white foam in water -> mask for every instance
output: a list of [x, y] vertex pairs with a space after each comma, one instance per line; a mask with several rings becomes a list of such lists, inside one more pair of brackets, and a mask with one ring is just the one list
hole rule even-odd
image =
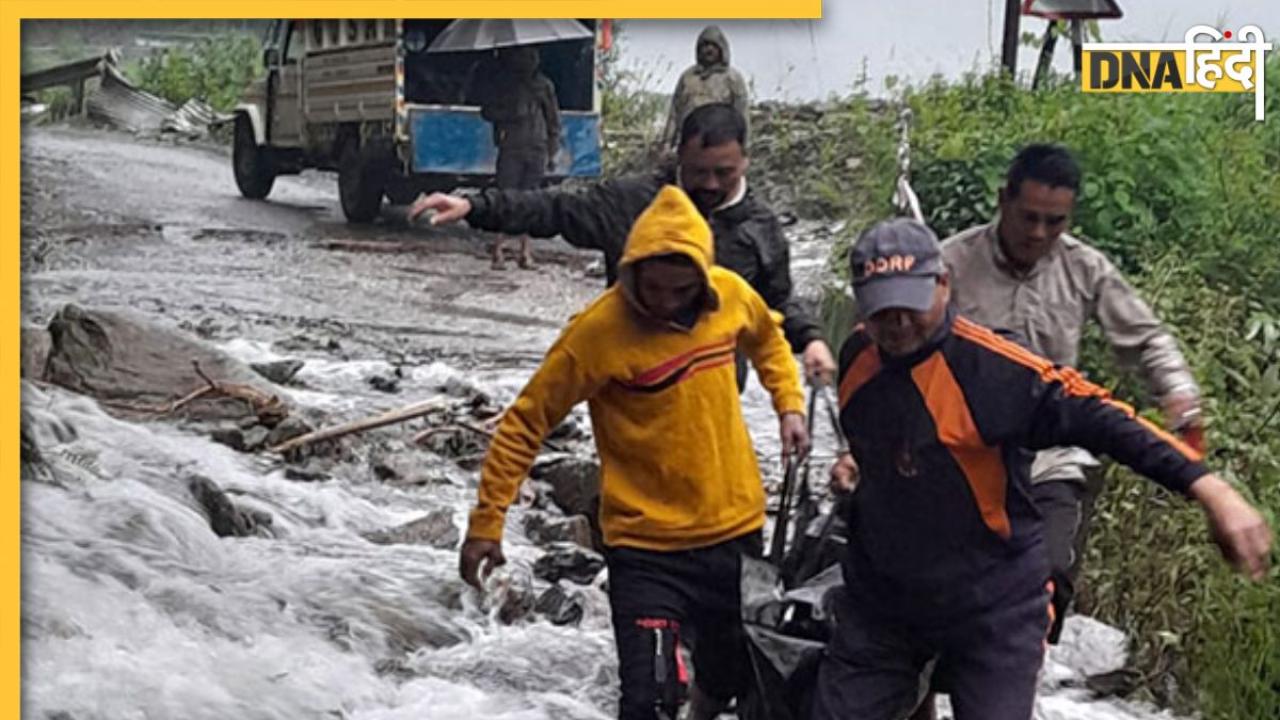
[[235, 338], [219, 345], [219, 348], [234, 358], [246, 364], [270, 362], [287, 359], [291, 356], [281, 355], [271, 350], [271, 344], [263, 341], [256, 341], [243, 338]]
[[[265, 458], [245, 455], [165, 425], [125, 423], [105, 415], [92, 399], [24, 383], [23, 398], [31, 429], [52, 471], [23, 478], [23, 561], [24, 714], [40, 718], [64, 712], [76, 720], [347, 718], [351, 720], [479, 720], [601, 720], [617, 713], [616, 664], [605, 598], [599, 587], [566, 589], [587, 594], [581, 627], [555, 627], [539, 619], [503, 627], [458, 578], [456, 550], [416, 545], [376, 545], [363, 535], [410, 521], [438, 508], [449, 508], [461, 530], [474, 497], [473, 476], [442, 461], [440, 471], [451, 483], [405, 488], [377, 482], [364, 461], [336, 465], [328, 482], [292, 482]], [[1042, 720], [1171, 720], [1171, 716], [1141, 705], [1091, 700], [1082, 690], [1058, 687], [1079, 674], [1117, 663], [1115, 632], [1085, 622], [1067, 635], [1098, 640], [1054, 654], [1059, 681], [1043, 686], [1036, 717]], [[271, 513], [274, 537], [217, 538], [186, 485], [196, 472], [216, 482], [237, 505]], [[744, 413], [761, 448], [762, 466], [776, 464], [777, 422], [766, 394], [755, 384], [746, 392]], [[308, 361], [316, 396], [341, 397], [343, 387], [386, 365]], [[506, 530], [507, 572], [529, 584], [530, 567], [542, 552], [523, 537], [520, 508], [513, 508]], [[410, 372], [405, 382], [424, 395], [462, 374], [439, 362]], [[515, 393], [528, 373], [514, 370], [477, 381], [487, 393]]]
[[368, 377], [375, 375], [388, 375], [394, 372], [394, 368], [390, 363], [380, 360], [346, 361], [336, 361], [325, 359], [308, 359], [295, 377], [309, 386], [324, 390], [331, 390], [364, 385]]

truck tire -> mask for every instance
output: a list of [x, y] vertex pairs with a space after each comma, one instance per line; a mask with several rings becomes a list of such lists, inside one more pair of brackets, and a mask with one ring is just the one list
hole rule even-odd
[[422, 192], [420, 188], [406, 180], [393, 177], [387, 184], [385, 190], [388, 200], [391, 204], [398, 205], [408, 205], [414, 202]]
[[339, 161], [339, 192], [342, 209], [348, 222], [360, 224], [372, 222], [378, 216], [386, 183], [387, 169], [380, 165], [377, 158], [369, 157], [356, 142], [352, 141], [344, 144]]
[[236, 183], [242, 195], [250, 199], [263, 199], [271, 192], [276, 175], [268, 148], [257, 146], [250, 118], [242, 113], [236, 117], [233, 150], [233, 167]]

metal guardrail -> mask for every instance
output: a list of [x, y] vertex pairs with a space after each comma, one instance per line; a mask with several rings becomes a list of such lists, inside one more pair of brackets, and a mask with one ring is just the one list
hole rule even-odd
[[89, 78], [100, 76], [105, 66], [117, 64], [115, 52], [109, 52], [100, 56], [73, 62], [21, 75], [21, 92], [26, 93], [56, 86], [78, 84]]

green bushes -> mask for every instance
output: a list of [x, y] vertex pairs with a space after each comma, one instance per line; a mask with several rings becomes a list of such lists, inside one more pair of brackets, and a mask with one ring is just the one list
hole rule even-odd
[[[1255, 585], [1231, 573], [1208, 539], [1202, 514], [1190, 504], [1178, 501], [1120, 467], [1109, 469], [1109, 489], [1100, 499], [1085, 567], [1085, 586], [1079, 609], [1123, 627], [1134, 641], [1134, 666], [1142, 673], [1144, 690], [1158, 700], [1185, 709], [1197, 708], [1210, 718], [1280, 717], [1280, 587], [1273, 578]], [[1260, 506], [1274, 527], [1280, 518], [1280, 440], [1275, 430], [1280, 399], [1280, 319], [1261, 304], [1217, 286], [1199, 270], [1194, 248], [1173, 248], [1150, 260], [1136, 280], [1145, 297], [1180, 338], [1205, 393], [1210, 464]], [[1096, 378], [1132, 397], [1137, 383], [1106, 363], [1100, 340], [1094, 337], [1087, 356]]]
[[[1086, 171], [1073, 231], [1090, 239], [1129, 272], [1140, 272], [1142, 254], [1179, 247], [1193, 251], [1186, 257], [1213, 283], [1244, 290], [1250, 297], [1280, 297], [1280, 193], [1280, 125], [1273, 117], [1280, 108], [1280, 80], [1268, 77], [1268, 103], [1273, 118], [1264, 124], [1253, 121], [1253, 95], [1132, 95], [1082, 94], [1073, 83], [1059, 82], [1040, 92], [1026, 92], [1000, 76], [971, 77], [955, 85], [933, 84], [904, 94], [916, 117], [913, 139], [913, 183], [924, 204], [928, 221], [941, 236], [992, 218], [996, 193], [1009, 160], [1020, 146], [1035, 141], [1061, 142], [1076, 151]], [[1280, 58], [1271, 58], [1268, 76], [1280, 69]]]
[[624, 35], [624, 25], [614, 24], [614, 45], [599, 57], [603, 170], [605, 175], [612, 177], [651, 170], [661, 150], [657, 146], [662, 126], [669, 108], [670, 96], [657, 89], [656, 68], [635, 70], [622, 67], [620, 61]]
[[[1280, 515], [1280, 57], [1268, 63], [1268, 122], [1253, 121], [1253, 95], [1085, 95], [1072, 83], [1059, 81], [1032, 93], [997, 75], [969, 77], [955, 84], [935, 83], [905, 91], [900, 99], [913, 109], [912, 179], [928, 222], [942, 236], [993, 219], [997, 192], [1010, 159], [1026, 142], [1060, 142], [1077, 152], [1085, 173], [1072, 231], [1099, 246], [1123, 268], [1181, 342], [1205, 392], [1211, 465], [1255, 500], [1275, 527]], [[1208, 540], [1201, 512], [1122, 469], [1111, 467], [1109, 488], [1099, 502], [1079, 608], [1124, 629], [1134, 641], [1133, 665], [1143, 679], [1140, 693], [1183, 710], [1197, 709], [1208, 718], [1280, 718], [1280, 582], [1251, 584], [1231, 573]], [[1143, 385], [1116, 366], [1096, 331], [1085, 343], [1081, 366], [1123, 398], [1142, 399]], [[886, 198], [881, 213], [892, 214]]]
[[[942, 236], [994, 219], [998, 191], [1011, 157], [1027, 142], [1059, 142], [1078, 154], [1085, 173], [1072, 231], [1102, 249], [1120, 265], [1180, 341], [1205, 393], [1210, 463], [1260, 507], [1274, 528], [1280, 521], [1280, 57], [1273, 57], [1267, 66], [1267, 122], [1253, 121], [1253, 95], [1084, 95], [1075, 83], [1058, 79], [1032, 93], [997, 73], [903, 89], [896, 101], [914, 111], [911, 139], [912, 181], [928, 223]], [[1133, 640], [1132, 664], [1142, 678], [1138, 694], [1212, 719], [1280, 717], [1280, 588], [1275, 575], [1256, 585], [1232, 573], [1209, 541], [1201, 511], [1120, 467], [1110, 467], [1108, 490], [1099, 501], [1078, 609], [1122, 628]], [[833, 252], [831, 266], [845, 276], [847, 244], [868, 224], [896, 214], [890, 202], [898, 141], [895, 113], [855, 96], [840, 102], [857, 121], [843, 126], [827, 119], [816, 143], [842, 148], [833, 154], [789, 142], [794, 127], [764, 124], [752, 176], [800, 166], [788, 180], [809, 211], [846, 218], [846, 233]], [[1081, 364], [1092, 378], [1142, 407], [1152, 405], [1141, 382], [1118, 366], [1096, 330], [1086, 335]], [[853, 321], [850, 304], [831, 292], [823, 302], [825, 325], [837, 342]], [[828, 195], [817, 182], [841, 188]]]
[[145, 58], [129, 70], [130, 78], [143, 89], [179, 105], [192, 98], [202, 99], [220, 111], [230, 110], [238, 101], [243, 91], [261, 70], [260, 56], [262, 47], [256, 38], [242, 34], [227, 34], [203, 40], [186, 47], [168, 49]]

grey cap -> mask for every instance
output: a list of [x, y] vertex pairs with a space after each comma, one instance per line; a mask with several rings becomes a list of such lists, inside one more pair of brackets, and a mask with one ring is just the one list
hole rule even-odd
[[850, 252], [853, 285], [859, 309], [865, 318], [885, 309], [904, 309], [923, 312], [932, 307], [937, 277], [945, 273], [938, 238], [929, 227], [913, 219], [899, 218], [881, 222], [862, 233]]

